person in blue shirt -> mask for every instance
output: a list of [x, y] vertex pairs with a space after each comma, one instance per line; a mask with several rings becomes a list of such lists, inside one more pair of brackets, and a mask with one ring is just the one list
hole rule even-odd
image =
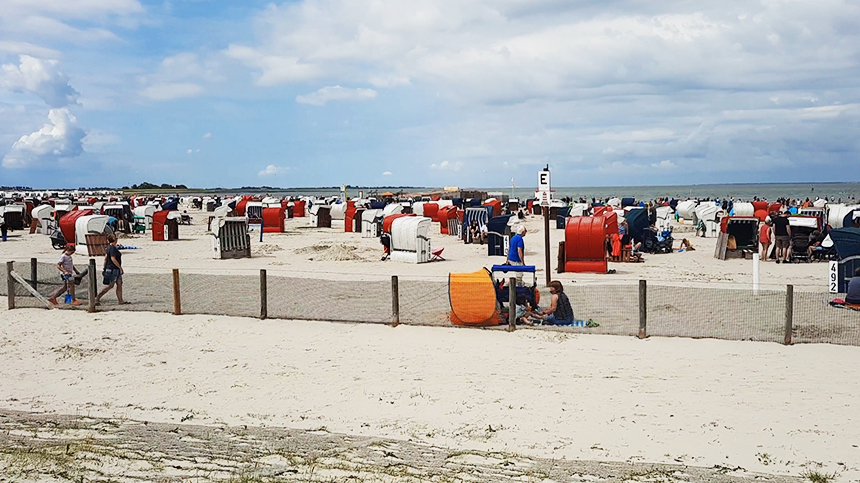
[[516, 234], [510, 239], [507, 260], [510, 265], [518, 265], [520, 266], [525, 265], [524, 256], [524, 242], [523, 238], [528, 230], [522, 225], [516, 225], [515, 230]]
[[[511, 238], [509, 242], [509, 247], [506, 264], [521, 266], [525, 265], [524, 256], [524, 242], [523, 238], [528, 230], [522, 225], [516, 225], [514, 229], [515, 233]], [[523, 282], [523, 272], [516, 272], [517, 284], [519, 287]]]

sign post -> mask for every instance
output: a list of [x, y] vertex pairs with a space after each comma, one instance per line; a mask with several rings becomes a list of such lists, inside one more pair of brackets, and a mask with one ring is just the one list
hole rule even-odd
[[550, 245], [549, 216], [551, 195], [550, 176], [549, 165], [538, 173], [538, 190], [540, 193], [540, 200], [541, 210], [544, 216], [545, 250], [545, 260], [546, 286], [549, 286], [551, 281], [550, 258]]

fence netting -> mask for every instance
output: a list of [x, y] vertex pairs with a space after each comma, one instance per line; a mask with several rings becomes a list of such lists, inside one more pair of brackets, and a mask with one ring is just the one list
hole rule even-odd
[[[639, 326], [638, 291], [638, 285], [633, 283], [613, 285], [572, 283], [574, 284], [565, 284], [564, 290], [567, 295], [573, 309], [575, 320], [591, 320], [599, 325], [578, 330], [585, 332], [613, 335], [637, 335]], [[551, 295], [547, 289], [541, 289], [541, 307], [549, 306]]]
[[[785, 341], [787, 289], [708, 288], [647, 283], [645, 312], [648, 335], [778, 342]], [[266, 279], [266, 305], [268, 318], [317, 320], [389, 324], [394, 318], [392, 280], [361, 281], [300, 278], [269, 275]], [[577, 319], [593, 321], [590, 327], [559, 327], [554, 329], [585, 333], [631, 336], [638, 335], [640, 320], [640, 289], [637, 281], [608, 284], [566, 282], [565, 289]], [[259, 274], [202, 274], [180, 272], [179, 293], [182, 313], [250, 317], [261, 316], [261, 280]], [[833, 307], [829, 302], [835, 298], [844, 298], [844, 294], [830, 294], [812, 287], [795, 287], [789, 312], [792, 342], [860, 345], [860, 311]], [[451, 326], [448, 281], [400, 280], [398, 284], [399, 322], [408, 325]], [[123, 295], [128, 305], [118, 305], [115, 290], [104, 296], [98, 310], [148, 311], [173, 313], [174, 309], [173, 277], [172, 270], [159, 273], [132, 273], [123, 277]], [[55, 263], [14, 261], [14, 270], [46, 299], [63, 284]], [[14, 283], [15, 306], [21, 308], [45, 307], [26, 287]], [[76, 288], [76, 297], [86, 305], [88, 301], [88, 281], [85, 277]], [[548, 290], [541, 286], [541, 306], [546, 307], [551, 299]], [[102, 288], [101, 267], [96, 273], [97, 291]], [[7, 296], [7, 282], [0, 283], [0, 295]], [[77, 265], [82, 272], [87, 265]]]
[[[308, 279], [273, 276], [267, 276], [267, 290], [268, 316], [272, 318], [320, 320], [351, 322], [390, 323], [392, 319], [391, 285], [390, 281], [339, 281], [324, 279]], [[259, 278], [257, 291], [259, 295]]]
[[649, 335], [779, 342], [784, 341], [785, 311], [785, 292], [762, 290], [663, 286], [647, 284], [647, 327]]
[[[447, 282], [434, 281], [399, 280], [399, 292], [400, 323], [411, 325], [422, 325], [445, 326], [450, 325], [449, 317], [450, 307]], [[388, 296], [391, 300], [390, 286]]]
[[[64, 284], [56, 263], [37, 262], [34, 267], [29, 260], [14, 261], [14, 270], [44, 297], [47, 298]], [[16, 283], [14, 288], [16, 305], [22, 308], [45, 307], [42, 303], [37, 299], [24, 287]], [[87, 300], [87, 282], [85, 278], [76, 288], [76, 297], [82, 300]], [[8, 295], [7, 283], [5, 279], [0, 284], [1, 295]], [[32, 275], [35, 267], [35, 281]], [[75, 267], [82, 271], [84, 267]]]
[[[797, 343], [828, 343], [844, 345], [860, 345], [860, 311], [844, 308], [837, 308], [830, 305], [830, 301], [834, 299], [834, 294], [823, 292], [814, 292], [806, 288], [794, 289], [792, 340]], [[845, 299], [845, 294], [838, 294], [839, 298]]]
[[[260, 313], [260, 287], [259, 278], [251, 275], [232, 275], [196, 274], [180, 272], [180, 289], [181, 311], [186, 314], [195, 314], [218, 315], [245, 317], [258, 317]], [[171, 302], [169, 311], [173, 312], [172, 297], [172, 272], [171, 279], [167, 286], [171, 293], [167, 300]]]

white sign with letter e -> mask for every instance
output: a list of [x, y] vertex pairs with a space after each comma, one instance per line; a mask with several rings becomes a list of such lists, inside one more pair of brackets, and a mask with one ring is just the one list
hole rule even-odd
[[550, 182], [550, 171], [545, 169], [540, 171], [539, 170], [538, 183], [538, 191], [551, 191]]
[[549, 206], [551, 197], [550, 172], [547, 168], [538, 172], [538, 190], [540, 193], [540, 206]]

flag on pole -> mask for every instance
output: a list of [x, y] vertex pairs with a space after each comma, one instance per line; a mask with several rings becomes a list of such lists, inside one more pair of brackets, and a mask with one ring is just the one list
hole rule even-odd
[[514, 178], [511, 179], [512, 187], [515, 187]]

